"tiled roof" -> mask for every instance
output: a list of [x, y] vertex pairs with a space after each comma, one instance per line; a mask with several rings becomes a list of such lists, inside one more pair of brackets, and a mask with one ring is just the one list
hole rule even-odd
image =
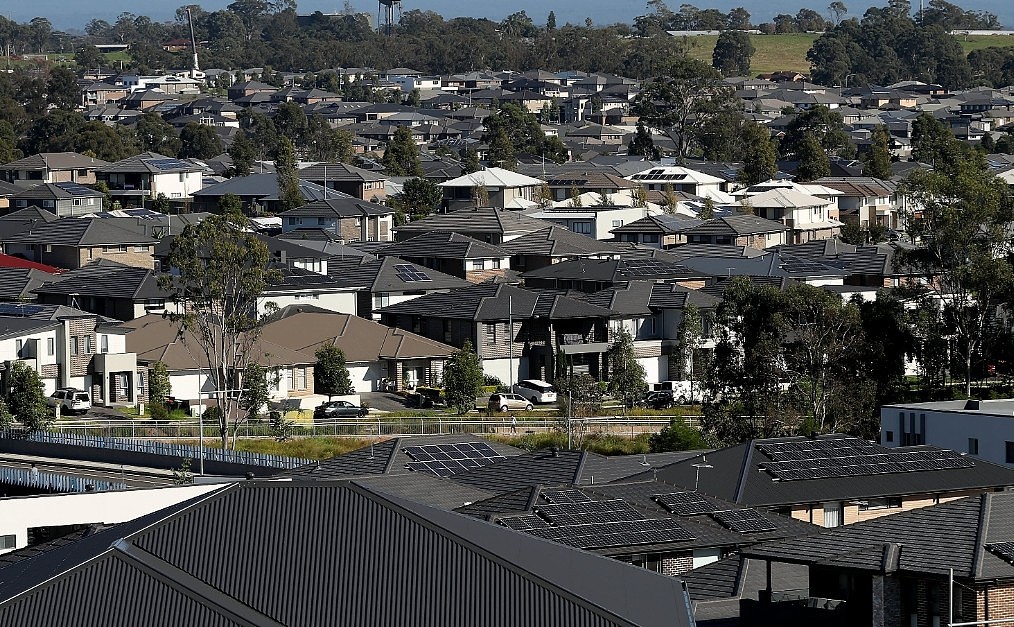
[[48, 283], [35, 289], [37, 294], [49, 294], [95, 296], [110, 298], [125, 298], [134, 300], [167, 298], [170, 294], [158, 287], [158, 277], [151, 269], [129, 266], [104, 259], [99, 259], [75, 270], [70, 270], [62, 274], [57, 281]]
[[379, 252], [385, 256], [390, 255], [405, 258], [445, 258], [456, 259], [505, 258], [510, 256], [510, 252], [498, 246], [479, 241], [465, 235], [449, 232], [431, 231], [387, 246]]
[[389, 215], [393, 214], [394, 210], [385, 206], [359, 199], [354, 197], [341, 194], [341, 197], [332, 197], [325, 200], [318, 200], [278, 214], [283, 219], [290, 217], [320, 217], [337, 218], [367, 216]]
[[780, 223], [753, 215], [735, 215], [715, 218], [705, 221], [701, 224], [686, 230], [687, 235], [700, 235], [707, 236], [728, 235], [739, 236], [772, 233], [787, 231], [790, 229]]
[[5, 238], [7, 243], [30, 244], [44, 244], [74, 246], [125, 245], [151, 245], [157, 243], [154, 239], [119, 227], [108, 220], [87, 218], [68, 217], [42, 224], [37, 224], [30, 230], [21, 232]]
[[452, 289], [466, 287], [470, 284], [463, 279], [429, 268], [414, 267], [429, 278], [425, 281], [409, 280], [409, 276], [399, 270], [398, 266], [413, 265], [395, 256], [385, 256], [378, 259], [371, 256], [364, 257], [331, 257], [328, 262], [329, 275], [341, 286], [365, 286], [370, 292], [397, 292], [422, 290], [429, 291]]
[[409, 236], [419, 233], [433, 231], [447, 231], [470, 234], [485, 234], [501, 238], [505, 241], [524, 234], [548, 228], [553, 224], [527, 216], [520, 212], [503, 210], [489, 207], [464, 209], [438, 214], [397, 227], [395, 231], [401, 240], [403, 234]]
[[42, 153], [29, 156], [0, 166], [0, 170], [60, 170], [83, 169], [93, 169], [107, 165], [108, 162], [74, 152], [54, 152], [52, 153]]
[[600, 241], [559, 226], [554, 226], [502, 243], [501, 247], [512, 255], [566, 256], [609, 255], [615, 255], [619, 253], [612, 243]]
[[467, 319], [477, 321], [494, 321], [507, 320], [511, 313], [517, 321], [524, 318], [543, 317], [551, 319], [582, 318], [605, 318], [610, 316], [610, 311], [573, 298], [550, 292], [536, 292], [501, 283], [482, 283], [444, 293], [433, 293], [405, 302], [389, 306], [381, 310], [382, 313], [427, 316], [439, 318]]

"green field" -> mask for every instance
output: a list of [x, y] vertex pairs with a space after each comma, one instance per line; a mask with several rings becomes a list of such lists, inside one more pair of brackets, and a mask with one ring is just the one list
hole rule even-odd
[[[806, 33], [798, 34], [751, 35], [751, 40], [756, 50], [752, 60], [751, 75], [781, 71], [809, 72], [809, 63], [806, 59], [806, 54], [818, 35]], [[965, 52], [992, 46], [1014, 46], [1014, 36], [1002, 35], [959, 37]], [[691, 56], [710, 62], [717, 36], [697, 36], [689, 39], [692, 45]]]

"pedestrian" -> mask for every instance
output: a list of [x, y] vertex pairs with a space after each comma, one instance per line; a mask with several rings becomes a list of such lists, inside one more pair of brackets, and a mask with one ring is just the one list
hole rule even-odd
[[30, 472], [33, 483], [38, 483], [40, 474], [39, 470], [35, 463], [31, 463]]
[[511, 417], [511, 432], [512, 434], [517, 432], [517, 422], [516, 418], [513, 414]]

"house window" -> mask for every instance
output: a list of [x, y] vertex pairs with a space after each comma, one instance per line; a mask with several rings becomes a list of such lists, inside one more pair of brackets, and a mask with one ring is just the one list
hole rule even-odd
[[134, 252], [147, 252], [148, 248], [147, 246], [141, 245], [136, 245], [132, 248]]
[[51, 209], [55, 208], [55, 201], [51, 200], [43, 200], [43, 204], [42, 202], [44, 208]]
[[83, 350], [84, 354], [92, 354], [92, 339], [90, 335], [85, 335], [87, 336], [83, 336]]
[[589, 222], [574, 222], [572, 225], [572, 230], [576, 233], [588, 235], [592, 234], [591, 223]]
[[179, 181], [180, 183], [184, 183], [186, 179], [186, 173], [179, 173]]
[[843, 525], [843, 507], [841, 502], [828, 502], [823, 505], [824, 521], [824, 528], [830, 528], [837, 527]]
[[386, 307], [390, 305], [390, 293], [378, 293], [374, 295], [374, 309], [380, 309]]
[[165, 308], [165, 300], [158, 298], [156, 299], [146, 299], [145, 304], [145, 308], [149, 310], [160, 310]]
[[501, 268], [501, 259], [499, 258], [495, 258], [491, 260], [492, 262], [492, 267], [493, 269], [497, 269]]
[[894, 441], [894, 432], [890, 430], [886, 430], [888, 431], [885, 431], [885, 436], [884, 441], [887, 443], [893, 443]]
[[979, 443], [978, 438], [968, 438], [968, 446], [967, 450], [968, 454], [973, 455], [978, 455], [979, 451]]
[[287, 382], [289, 391], [295, 389], [295, 368], [288, 368], [287, 371]]
[[299, 218], [292, 217], [288, 217], [287, 220], [289, 226], [295, 226], [299, 224]]
[[659, 234], [655, 233], [646, 233], [642, 235], [642, 243], [659, 243]]
[[55, 338], [47, 338], [47, 355], [52, 357], [55, 353]]
[[296, 383], [298, 389], [303, 390], [307, 389], [307, 370], [305, 367], [297, 368], [297, 378]]
[[115, 375], [116, 385], [119, 390], [129, 390], [129, 379], [127, 373], [118, 373]]
[[0, 535], [0, 550], [13, 549], [16, 547], [16, 535], [10, 534], [12, 535]]
[[619, 227], [623, 225], [623, 221], [622, 219], [618, 219], [616, 220], [612, 220], [612, 227], [617, 228], [615, 227]]
[[491, 339], [495, 344], [497, 340], [497, 325], [494, 323], [491, 324], [486, 324], [486, 330], [485, 328], [487, 338]]
[[902, 499], [899, 497], [889, 497], [883, 498], [870, 499], [864, 502], [860, 502], [859, 507], [859, 511], [864, 511], [900, 508], [902, 507]]
[[17, 339], [16, 342], [16, 354], [18, 358], [22, 357], [23, 345], [23, 340], [21, 339]]
[[71, 355], [74, 356], [78, 355], [78, 336], [72, 336], [71, 338], [70, 347]]
[[144, 372], [138, 372], [136, 376], [137, 380], [137, 389], [139, 393], [143, 393], [144, 387]]
[[327, 224], [327, 222], [326, 218], [322, 217], [318, 217], [317, 220], [317, 225], [319, 226], [323, 226]]
[[100, 336], [100, 349], [101, 353], [108, 353], [109, 351], [108, 335], [104, 334]]
[[482, 259], [476, 259], [471, 261], [471, 270], [482, 270], [484, 267], [484, 263]]
[[1014, 463], [1014, 442], [1006, 441], [1005, 446], [1006, 452], [1005, 461], [1010, 464]]

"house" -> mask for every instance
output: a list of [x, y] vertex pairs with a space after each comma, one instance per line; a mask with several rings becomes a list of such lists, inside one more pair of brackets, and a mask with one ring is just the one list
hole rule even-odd
[[677, 282], [692, 287], [702, 287], [710, 276], [688, 268], [674, 258], [661, 253], [659, 257], [647, 256], [625, 256], [618, 259], [601, 259], [587, 258], [565, 261], [525, 272], [524, 279], [526, 285], [539, 289], [576, 290], [588, 293], [593, 293], [616, 286], [622, 286], [634, 280], [647, 280], [659, 282]]
[[381, 322], [459, 347], [469, 340], [476, 349], [485, 373], [507, 382], [528, 378], [552, 380], [555, 371], [555, 361], [558, 348], [570, 357], [575, 373], [586, 372], [596, 377], [605, 371], [608, 348], [606, 323], [610, 311], [558, 293], [530, 291], [506, 284], [487, 282], [444, 293], [434, 293], [381, 309]]
[[[277, 176], [275, 173], [262, 173], [239, 177], [235, 177], [222, 182], [205, 187], [193, 193], [193, 210], [218, 213], [220, 200], [227, 194], [232, 194], [240, 198], [245, 212], [257, 208], [270, 213], [276, 213], [282, 211], [281, 201]], [[308, 203], [324, 200], [344, 197], [341, 193], [304, 180], [299, 180], [299, 187], [304, 200]]]
[[352, 314], [356, 313], [358, 287], [347, 287], [324, 274], [294, 266], [290, 266], [276, 261], [269, 267], [282, 273], [280, 282], [268, 285], [257, 297], [257, 312], [259, 316], [269, 316], [275, 311], [291, 305], [311, 305], [327, 311]]
[[595, 204], [575, 206], [565, 200], [557, 205], [527, 212], [529, 216], [562, 226], [576, 233], [600, 240], [613, 240], [611, 230], [650, 215], [662, 213], [661, 209], [644, 206], [628, 206], [608, 204], [603, 205]]
[[47, 283], [55, 280], [58, 269], [51, 267], [52, 272], [40, 269], [41, 264], [35, 264], [19, 258], [6, 255], [0, 255], [0, 302], [31, 302], [37, 300], [35, 289]]
[[614, 258], [619, 256], [620, 250], [608, 242], [600, 241], [559, 226], [553, 226], [528, 234], [501, 244], [501, 248], [511, 253], [511, 268], [520, 272], [532, 270], [564, 261], [580, 258]]
[[326, 230], [349, 242], [362, 241], [393, 241], [394, 210], [388, 207], [349, 196], [329, 198], [317, 201], [280, 213], [283, 234], [297, 230], [310, 228]]
[[103, 210], [104, 194], [95, 190], [76, 183], [66, 182], [58, 183], [44, 183], [16, 193], [11, 196], [11, 206], [16, 210], [25, 209], [32, 206], [37, 206], [53, 213], [60, 217], [83, 215]]
[[992, 400], [944, 401], [886, 405], [881, 408], [881, 433], [880, 440], [883, 446], [891, 448], [921, 444], [955, 450], [980, 459], [1014, 468], [1014, 400], [1010, 399]]
[[42, 224], [37, 224], [30, 229], [4, 236], [2, 241], [5, 253], [22, 257], [31, 261], [67, 269], [79, 268], [96, 259], [110, 259], [123, 264], [143, 268], [153, 268], [155, 239], [120, 227], [108, 220], [89, 218], [62, 218]]
[[409, 262], [461, 278], [473, 283], [480, 283], [489, 279], [504, 277], [510, 268], [510, 252], [501, 247], [476, 240], [456, 233], [435, 231], [426, 233], [386, 246], [378, 251], [379, 256], [394, 256]]
[[379, 310], [390, 305], [414, 299], [430, 293], [443, 292], [468, 286], [468, 282], [458, 277], [428, 268], [417, 266], [395, 256], [374, 257], [370, 255], [359, 256], [331, 257], [328, 261], [329, 276], [338, 286], [356, 289], [357, 304], [355, 314], [367, 319], [380, 319]]
[[839, 219], [845, 222], [850, 222], [866, 228], [875, 224], [891, 229], [902, 228], [901, 215], [905, 200], [898, 192], [898, 187], [896, 183], [868, 177], [846, 177], [838, 178], [826, 177], [813, 181], [813, 183], [841, 191], [841, 195], [837, 197]]
[[483, 242], [498, 245], [528, 234], [545, 229], [551, 225], [544, 221], [530, 217], [520, 212], [503, 210], [492, 207], [473, 207], [444, 213], [440, 213], [396, 227], [395, 232], [395, 241], [402, 241], [423, 233], [434, 231], [445, 231], [461, 234]]
[[[494, 167], [468, 174], [438, 184], [444, 190], [444, 205], [451, 210], [486, 204], [491, 207], [502, 209], [512, 208], [517, 209], [536, 207], [537, 193], [543, 183], [541, 180], [500, 168]], [[481, 196], [483, 189], [487, 199]]]
[[746, 246], [763, 250], [769, 247], [787, 243], [790, 229], [779, 222], [748, 214], [738, 214], [710, 219], [684, 230], [687, 241], [692, 244], [712, 244]]
[[38, 372], [46, 395], [61, 387], [72, 387], [89, 392], [93, 405], [132, 405], [143, 395], [145, 383], [144, 371], [137, 368], [136, 356], [126, 349], [123, 332], [106, 318], [68, 307], [38, 304], [11, 303], [0, 305], [0, 360], [7, 372], [15, 361], [23, 362]]
[[831, 218], [830, 211], [834, 203], [823, 198], [806, 194], [790, 189], [775, 188], [765, 192], [749, 196], [739, 202], [741, 206], [751, 208], [756, 216], [783, 224], [789, 229], [790, 242], [777, 243], [801, 243], [816, 239], [826, 239], [835, 235], [840, 231], [841, 222]]
[[329, 189], [333, 189], [356, 198], [375, 203], [382, 203], [386, 200], [387, 194], [385, 185], [387, 178], [374, 172], [343, 163], [318, 163], [299, 169], [297, 173], [300, 179], [309, 181]]
[[158, 277], [151, 268], [123, 264], [106, 257], [101, 257], [77, 269], [68, 271], [33, 289], [38, 302], [77, 308], [95, 314], [121, 320], [130, 320], [152, 313], [174, 312], [178, 309], [171, 299], [171, 294], [159, 287]]
[[[693, 623], [681, 581], [454, 513], [429, 507], [351, 482], [250, 481], [231, 484], [216, 491], [83, 537], [17, 556], [0, 569], [0, 619], [6, 624], [56, 625], [70, 611], [110, 627], [150, 622], [150, 604], [176, 624], [254, 625], [395, 624], [460, 625], [479, 623], [493, 627], [522, 623], [564, 627], [595, 624], [646, 627], [687, 627]], [[222, 544], [207, 534], [191, 534], [190, 526], [206, 529], [231, 528], [232, 541]], [[235, 525], [235, 519], [256, 511], [258, 525]], [[107, 601], [112, 588], [123, 603]], [[384, 601], [378, 605], [376, 592], [384, 589]], [[211, 551], [217, 556], [211, 563], [204, 559]]]
[[35, 186], [42, 183], [77, 183], [83, 185], [93, 184], [97, 181], [95, 170], [108, 164], [107, 162], [74, 152], [59, 152], [55, 153], [42, 153], [23, 158], [0, 166], [0, 180], [20, 185]]
[[646, 216], [611, 229], [614, 239], [618, 242], [628, 242], [654, 248], [668, 249], [687, 242], [686, 230], [699, 225], [704, 221], [699, 219], [677, 214], [660, 214]]
[[256, 81], [245, 81], [231, 84], [228, 89], [228, 100], [235, 101], [239, 99], [257, 94], [262, 94], [269, 95], [275, 93], [279, 89], [271, 85]]
[[82, 87], [82, 106], [86, 108], [114, 104], [120, 102], [129, 94], [129, 89], [121, 85], [116, 85], [102, 81], [96, 81]]
[[671, 165], [667, 166], [654, 166], [626, 177], [638, 185], [642, 185], [649, 191], [658, 191], [671, 187], [674, 192], [685, 192], [703, 198], [709, 198], [719, 204], [728, 204], [733, 199], [721, 189], [726, 183], [725, 179], [680, 166]]
[[992, 624], [1009, 620], [1010, 610], [1008, 601], [1014, 584], [1014, 537], [1009, 524], [1014, 507], [1014, 492], [991, 492], [814, 534], [743, 548], [742, 556], [765, 563], [769, 574], [773, 565], [800, 564], [808, 568], [807, 588], [786, 593], [769, 582], [759, 600], [742, 605], [743, 625], [763, 625], [778, 623], [865, 626], [958, 624]]
[[372, 320], [354, 315], [319, 311], [301, 311], [299, 305], [283, 309], [280, 316], [264, 326], [261, 333], [265, 340], [311, 356], [324, 345], [335, 345], [345, 353], [351, 380], [357, 393], [388, 390], [390, 386], [398, 389], [413, 388], [418, 385], [433, 385], [442, 380], [444, 364], [457, 349], [446, 344], [400, 329], [388, 327]]
[[175, 199], [180, 200], [188, 199], [203, 187], [204, 168], [188, 161], [168, 157], [152, 152], [146, 152], [102, 167], [97, 170], [99, 180], [106, 182], [113, 197], [128, 205], [143, 205], [146, 200], [152, 200], [162, 196], [171, 200]]
[[[847, 435], [831, 434], [815, 438], [797, 437], [756, 439], [657, 469], [657, 479], [676, 486], [698, 486], [698, 492], [732, 501], [742, 506], [771, 509], [825, 527], [847, 525], [970, 496], [1004, 489], [1014, 484], [1014, 470], [936, 447], [916, 446], [889, 448]], [[707, 469], [694, 464], [708, 464]]]

